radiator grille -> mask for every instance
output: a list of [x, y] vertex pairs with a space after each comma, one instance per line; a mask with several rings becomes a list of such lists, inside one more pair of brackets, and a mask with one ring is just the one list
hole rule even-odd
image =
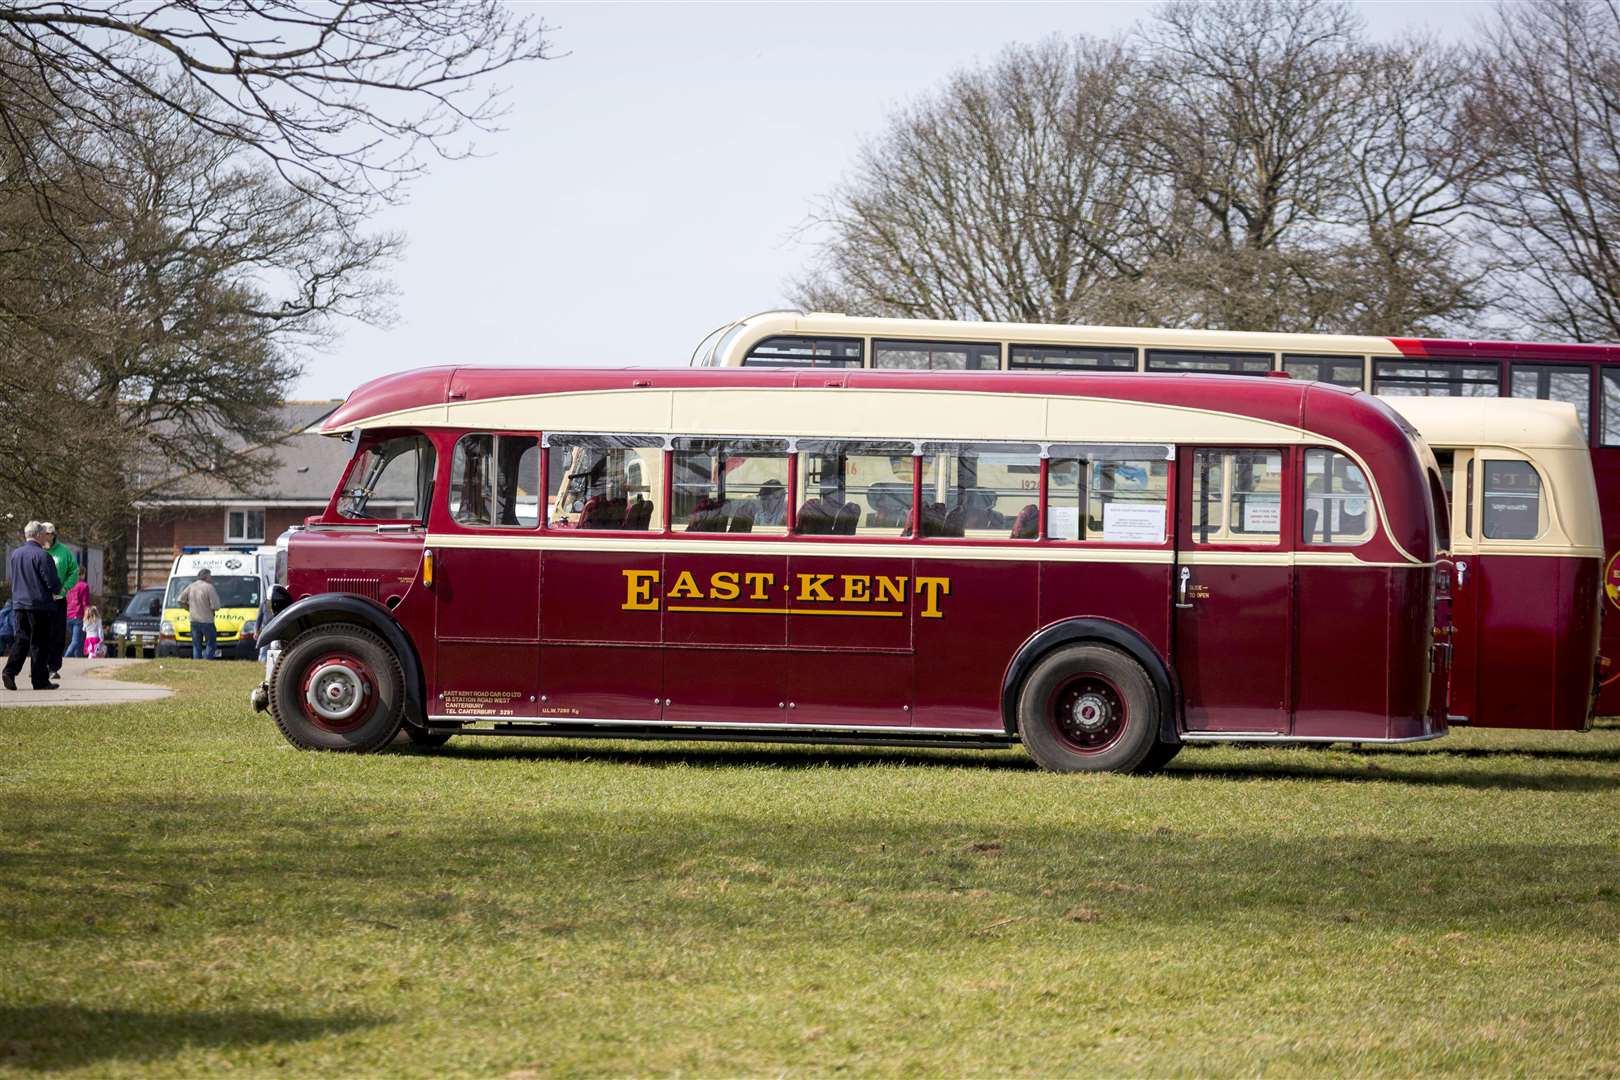
[[328, 577], [327, 586], [329, 591], [355, 595], [375, 600], [380, 600], [380, 579], [374, 578], [340, 577]]

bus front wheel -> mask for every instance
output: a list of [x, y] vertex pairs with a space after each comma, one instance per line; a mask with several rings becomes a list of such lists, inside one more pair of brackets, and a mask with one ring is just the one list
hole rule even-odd
[[1018, 726], [1023, 745], [1034, 760], [1045, 769], [1061, 772], [1102, 771], [1132, 772], [1143, 767], [1157, 744], [1158, 710], [1154, 686], [1142, 665], [1120, 650], [1108, 645], [1086, 643], [1063, 647], [1039, 661], [1023, 683], [1018, 702]]
[[334, 624], [314, 628], [295, 639], [278, 660], [270, 690], [270, 712], [287, 740], [300, 749], [369, 752], [385, 747], [396, 735], [402, 723], [405, 700], [403, 671], [396, 655], [381, 638], [369, 631], [349, 624]]

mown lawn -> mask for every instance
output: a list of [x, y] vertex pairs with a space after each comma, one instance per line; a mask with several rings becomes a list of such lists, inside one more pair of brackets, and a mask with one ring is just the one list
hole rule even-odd
[[1384, 752], [1188, 749], [1161, 778], [1061, 777], [1036, 772], [1020, 753], [456, 740], [443, 750], [350, 757], [296, 753], [244, 701], [257, 666], [186, 662], [139, 669], [182, 693], [158, 705], [0, 712], [0, 1072], [112, 1074], [824, 1074], [1615, 1074], [1620, 1059], [1620, 725], [1581, 735], [1464, 732], [1440, 743]]

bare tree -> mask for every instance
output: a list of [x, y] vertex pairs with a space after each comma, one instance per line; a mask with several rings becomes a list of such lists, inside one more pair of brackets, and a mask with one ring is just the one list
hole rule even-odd
[[21, 465], [0, 483], [4, 505], [45, 506], [91, 533], [102, 533], [157, 477], [200, 469], [232, 478], [259, 466], [238, 456], [238, 447], [277, 435], [275, 412], [307, 348], [326, 342], [334, 315], [377, 317], [388, 302], [384, 272], [400, 246], [397, 237], [363, 237], [337, 225], [338, 210], [282, 182], [268, 165], [243, 160], [234, 142], [186, 118], [211, 108], [192, 87], [168, 86], [164, 93], [186, 106], [179, 111], [139, 94], [120, 102], [105, 131], [78, 134], [69, 154], [58, 151], [55, 137], [40, 132], [30, 150], [36, 163], [69, 171], [95, 166], [56, 191], [49, 221], [41, 216], [30, 180], [0, 170], [0, 372], [0, 388], [18, 422], [0, 436], [0, 453]]
[[1120, 153], [1120, 132], [1136, 123], [1130, 93], [1131, 59], [1119, 44], [1081, 39], [1010, 48], [990, 67], [954, 76], [941, 92], [894, 117], [885, 133], [862, 150], [851, 178], [829, 195], [811, 219], [823, 239], [812, 273], [792, 286], [796, 300], [808, 306], [917, 317], [1068, 321], [1097, 317], [1110, 309], [1109, 283], [1136, 275], [1152, 255], [1151, 204], [1158, 194]]
[[130, 134], [119, 127], [132, 100], [162, 107], [222, 144], [253, 151], [293, 189], [327, 202], [345, 228], [420, 172], [428, 156], [467, 153], [466, 131], [487, 128], [501, 112], [487, 77], [515, 63], [547, 57], [544, 24], [497, 0], [360, 0], [314, 5], [295, 0], [38, 0], [16, 0], [0, 7], [0, 99], [0, 137], [9, 141], [28, 180], [47, 199], [59, 199], [64, 183], [80, 183], [91, 193], [95, 158], [80, 155], [73, 136], [88, 133], [110, 143]]
[[1059, 41], [1008, 50], [993, 66], [956, 75], [942, 91], [896, 116], [810, 221], [818, 243], [810, 275], [793, 284], [790, 295], [804, 306], [896, 315], [1275, 330], [1386, 333], [1439, 332], [1480, 314], [1489, 295], [1470, 194], [1489, 174], [1489, 161], [1467, 123], [1468, 67], [1456, 53], [1422, 40], [1386, 47], [1365, 43], [1354, 10], [1335, 0], [1175, 0], [1124, 42]]
[[1620, 3], [1615, 0], [1546, 0], [1533, 4], [1501, 4], [1475, 64], [1481, 75], [1474, 116], [1502, 170], [1499, 179], [1484, 190], [1484, 201], [1496, 225], [1497, 252], [1520, 276], [1521, 286], [1510, 299], [1516, 312], [1539, 331], [1582, 341], [1620, 339]]

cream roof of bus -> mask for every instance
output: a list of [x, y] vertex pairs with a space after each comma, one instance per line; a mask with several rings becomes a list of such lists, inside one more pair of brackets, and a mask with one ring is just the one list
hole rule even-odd
[[1292, 426], [1232, 412], [1112, 398], [889, 388], [792, 389], [718, 386], [600, 390], [524, 395], [426, 405], [327, 428], [326, 434], [339, 434], [354, 427], [449, 427], [486, 430], [669, 434], [704, 436], [795, 436], [1116, 443], [1157, 443], [1328, 442], [1323, 436]]
[[1464, 537], [1453, 536], [1457, 549], [1469, 546], [1494, 551], [1510, 548], [1546, 553], [1601, 556], [1604, 551], [1600, 509], [1586, 433], [1573, 406], [1564, 402], [1509, 398], [1393, 397], [1384, 400], [1417, 428], [1431, 448], [1445, 449], [1507, 450], [1527, 457], [1540, 470], [1549, 490], [1551, 528], [1536, 541], [1480, 541], [1470, 546]]
[[778, 311], [748, 317], [736, 323], [747, 327], [748, 333], [728, 341], [730, 355], [716, 358], [722, 367], [741, 363], [736, 347], [745, 337], [749, 342], [776, 335], [868, 336], [912, 340], [1006, 341], [1027, 344], [1078, 344], [1200, 350], [1215, 349], [1297, 353], [1401, 356], [1399, 349], [1386, 337], [1150, 328], [854, 317], [838, 313]]

